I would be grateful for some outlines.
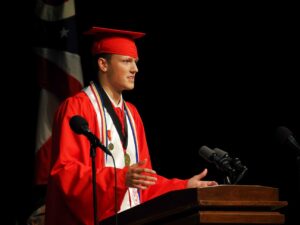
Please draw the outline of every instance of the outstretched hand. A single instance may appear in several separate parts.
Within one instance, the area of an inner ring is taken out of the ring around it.
[[[147,161],[147,159],[144,159],[144,160],[130,166],[126,174],[126,186],[136,188],[143,189],[143,190],[148,188],[150,186],[155,184],[157,180],[156,175],[155,177],[156,173],[154,170],[147,168],[143,168],[143,165],[145,165]]]
[[[189,179],[187,184],[187,188],[198,188],[202,187],[215,186],[219,184],[215,181],[201,181],[203,180],[200,180],[206,176],[208,171],[206,170],[208,169],[204,169],[200,174],[196,175]]]

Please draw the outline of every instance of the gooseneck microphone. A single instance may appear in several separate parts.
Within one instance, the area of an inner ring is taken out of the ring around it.
[[[76,115],[72,117],[69,122],[71,128],[74,132],[78,134],[82,134],[88,138],[92,145],[93,145],[100,148],[107,154],[111,156],[112,156],[112,154],[100,141],[89,129],[88,122],[82,117],[78,115]]]
[[[287,127],[281,126],[277,128],[277,138],[280,144],[289,146],[289,147],[295,151],[298,156],[299,158],[300,156],[300,147],[299,143],[298,143],[293,135],[293,134]]]

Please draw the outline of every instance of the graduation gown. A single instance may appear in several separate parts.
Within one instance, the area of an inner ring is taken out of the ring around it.
[[[111,137],[106,136],[109,131],[113,133],[113,124],[108,120],[105,125],[101,120],[106,119],[110,116],[103,109],[104,116],[100,119],[99,114],[95,108],[90,97],[83,91],[69,98],[61,104],[57,111],[54,119],[52,136],[53,138],[52,161],[48,186],[46,202],[46,225],[76,225],[78,224],[93,225],[93,205],[92,182],[92,166],[90,154],[90,141],[83,135],[79,135],[72,131],[69,124],[70,118],[75,115],[79,115],[86,119],[89,125],[89,129],[93,133],[107,146],[110,138],[116,146],[121,145],[121,141],[117,136]],[[124,156],[114,155],[116,160],[117,192],[117,207],[118,211],[127,204],[127,208],[130,208],[129,203],[139,204],[170,191],[186,188],[187,180],[175,179],[170,179],[157,175],[157,183],[145,190],[138,190],[132,187],[130,193],[128,188],[125,184],[125,176],[128,169],[120,159],[124,159]],[[98,217],[99,221],[111,216],[115,213],[115,185],[114,181],[115,171],[110,156],[97,149],[96,154],[96,182]],[[129,131],[129,141],[127,149],[132,148],[131,152],[133,154],[131,164],[146,158],[148,159],[147,163],[144,167],[152,169],[143,123],[139,114],[134,105],[126,102],[127,110],[130,115],[128,119]],[[137,193],[137,199],[128,199],[129,194]],[[112,154],[117,154],[117,151],[112,150]]]

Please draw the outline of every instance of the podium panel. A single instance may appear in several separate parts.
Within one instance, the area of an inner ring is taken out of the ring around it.
[[[287,201],[279,201],[279,192],[277,188],[253,185],[220,185],[218,186],[195,189],[187,189],[169,192],[165,194],[118,214],[118,224],[127,225],[152,225],[156,224],[171,225],[196,225],[200,224],[205,225],[212,224],[216,225],[245,224],[284,224],[285,217],[279,210],[287,205]],[[100,222],[99,225],[110,225],[115,224],[115,215]]]

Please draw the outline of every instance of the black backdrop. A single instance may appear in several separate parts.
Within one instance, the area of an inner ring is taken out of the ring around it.
[[[197,154],[200,146],[218,147],[226,151],[232,156],[239,157],[249,170],[240,183],[271,186],[280,188],[281,200],[288,200],[290,205],[285,210],[288,222],[296,218],[296,212],[299,205],[299,176],[294,152],[286,146],[279,145],[275,135],[277,126],[286,126],[292,130],[296,138],[300,141],[299,106],[299,92],[297,75],[299,75],[298,58],[299,47],[296,36],[296,17],[292,6],[274,5],[193,5],[187,2],[163,6],[154,2],[135,5],[131,2],[110,4],[97,1],[77,1],[77,19],[80,33],[93,25],[147,32],[146,36],[138,41],[140,60],[135,90],[124,94],[126,99],[136,105],[143,119],[148,139],[153,165],[157,172],[167,177],[188,178],[206,168],[210,169],[207,179],[215,179],[221,183],[221,176],[214,166],[208,163]],[[17,206],[17,215],[21,217],[25,215],[32,197],[32,183],[34,147],[38,100],[38,89],[31,50],[33,44],[31,33],[34,17],[33,4],[24,22],[18,23],[18,30],[23,28],[21,41],[14,42],[13,46],[18,54],[7,53],[7,58],[11,60],[10,72],[5,78],[8,84],[15,83],[19,99],[25,106],[18,105],[8,97],[5,103],[8,107],[7,115],[14,123],[9,130],[8,146],[12,149],[18,148],[18,156],[11,150],[13,160],[10,169],[17,172],[8,177],[8,183],[12,181],[14,193],[10,202]],[[80,34],[81,51],[85,82],[89,82],[89,42]],[[9,26],[16,38],[20,39],[19,33],[13,26]],[[19,74],[17,83],[11,74]]]

